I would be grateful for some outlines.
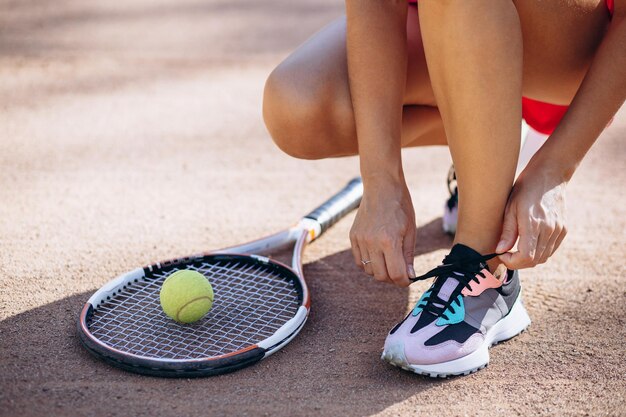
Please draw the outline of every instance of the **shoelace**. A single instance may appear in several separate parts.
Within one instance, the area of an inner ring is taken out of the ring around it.
[[[479,282],[478,276],[485,277],[481,271],[486,267],[483,263],[501,254],[494,253],[483,256],[461,260],[454,260],[447,256],[443,259],[443,264],[420,276],[411,279],[413,282],[426,279],[433,277],[451,277],[459,281],[460,285],[452,292],[447,300],[443,300],[437,295],[446,279],[437,279],[430,293],[423,301],[425,304],[422,309],[431,313],[438,317],[442,316],[446,319],[448,318],[445,313],[448,309],[453,315],[456,309],[451,305],[464,288],[471,289],[469,285],[471,281]]]

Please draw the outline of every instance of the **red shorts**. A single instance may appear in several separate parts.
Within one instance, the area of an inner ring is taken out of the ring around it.
[[[568,109],[568,106],[564,105],[558,105],[539,101],[527,98],[528,97],[522,97],[522,116],[526,123],[534,129],[540,132],[548,135],[552,133],[558,125]]]

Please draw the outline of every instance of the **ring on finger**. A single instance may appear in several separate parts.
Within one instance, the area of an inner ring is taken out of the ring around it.
[[[373,261],[369,260],[361,260],[361,263],[364,265],[370,264]]]

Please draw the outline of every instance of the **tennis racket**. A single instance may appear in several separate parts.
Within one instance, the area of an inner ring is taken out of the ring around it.
[[[129,371],[163,377],[186,377],[215,375],[233,371],[253,364],[267,357],[291,341],[303,327],[310,310],[310,295],[303,275],[302,256],[306,245],[319,237],[330,227],[360,204],[363,188],[361,178],[355,178],[336,194],[303,218],[294,226],[264,238],[220,250],[157,263],[125,273],[111,281],[94,293],[84,306],[78,319],[78,332],[82,343],[88,351],[112,365]],[[169,275],[181,269],[196,270],[208,278],[214,288],[214,306],[202,320],[192,324],[180,324],[168,318],[160,307],[159,295],[162,284]],[[265,256],[292,246],[291,267]]]

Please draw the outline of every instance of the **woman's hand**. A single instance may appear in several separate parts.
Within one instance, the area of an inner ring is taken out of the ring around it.
[[[414,278],[415,274],[413,264],[416,231],[414,210],[409,192],[404,180],[398,182],[391,179],[366,183],[362,200],[350,233],[350,237],[354,259],[357,266],[363,269],[367,274],[372,275],[379,281],[393,283],[404,288],[410,284],[409,277]],[[361,261],[372,261],[365,264]]]
[[[626,18],[616,13],[605,36],[594,55],[593,60],[564,117],[549,139],[535,155],[516,183],[508,203],[501,242],[496,249],[498,253],[511,249],[518,235],[520,239],[517,252],[500,255],[502,262],[512,269],[533,266],[548,259],[559,246],[566,233],[564,223],[565,199],[564,194],[565,184],[611,118],[623,104],[626,96],[626,78],[621,75],[626,65],[626,51],[623,46],[626,39]],[[532,164],[541,169],[528,170]],[[553,173],[547,171],[550,166]]]
[[[506,208],[501,239],[495,251],[501,253],[511,250],[519,236],[518,251],[505,253],[498,258],[510,269],[519,269],[532,267],[545,262],[559,247],[567,232],[565,225],[565,187],[567,182],[549,169],[544,168],[534,169],[529,166],[515,183]]]

